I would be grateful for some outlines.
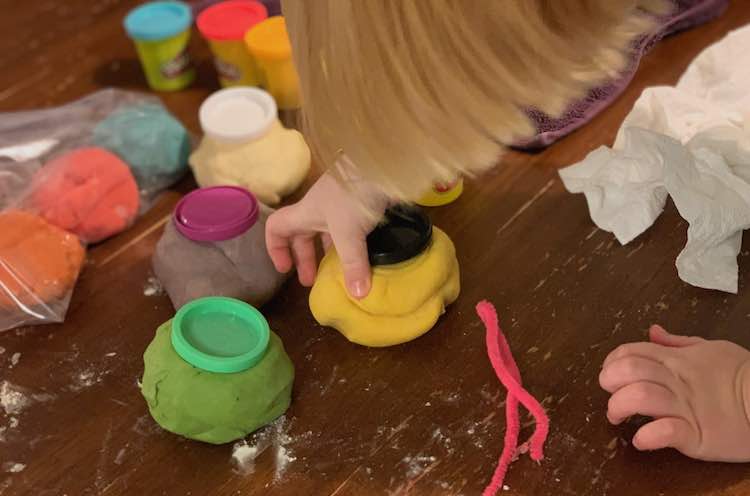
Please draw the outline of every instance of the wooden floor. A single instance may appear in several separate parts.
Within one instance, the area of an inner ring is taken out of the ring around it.
[[[678,280],[674,262],[686,239],[686,224],[671,205],[648,232],[624,248],[591,223],[583,197],[566,194],[556,170],[581,159],[594,147],[611,143],[620,123],[645,85],[673,84],[697,52],[732,29],[750,22],[750,1],[736,0],[721,19],[663,42],[645,58],[634,82],[622,98],[585,128],[540,154],[509,153],[500,167],[479,182],[470,182],[463,197],[452,206],[432,211],[433,222],[448,232],[457,244],[464,292],[432,332],[409,344],[375,351],[350,344],[335,332],[316,325],[307,308],[307,291],[291,281],[276,300],[262,310],[281,338],[298,370],[292,406],[282,421],[247,440],[262,451],[253,464],[240,471],[231,461],[232,445],[216,447],[184,440],[159,429],[150,418],[136,383],[142,371],[142,354],[157,327],[174,313],[166,295],[147,295],[151,253],[174,204],[194,184],[188,179],[166,195],[131,230],[90,250],[89,262],[75,292],[65,324],[0,333],[0,382],[23,391],[32,401],[14,420],[0,412],[0,469],[0,496],[23,496],[115,494],[132,495],[478,495],[490,477],[502,445],[504,392],[486,359],[483,330],[472,308],[483,297],[495,302],[528,389],[546,404],[552,424],[545,460],[539,466],[524,457],[512,466],[507,481],[509,495],[750,495],[750,466],[698,463],[673,452],[637,453],[628,443],[637,426],[611,427],[604,418],[607,397],[596,382],[602,360],[615,345],[642,338],[649,323],[658,322],[676,332],[730,339],[750,347],[750,258],[747,245],[740,258],[740,295],[734,296],[693,288]],[[0,1],[0,111],[17,110],[64,103],[105,86],[146,89],[137,60],[120,22],[134,2],[75,0]],[[205,45],[197,39],[193,44],[200,63],[200,78],[191,90],[161,96],[170,109],[197,133],[197,106],[217,85]],[[26,465],[21,472],[8,472],[13,462]]]

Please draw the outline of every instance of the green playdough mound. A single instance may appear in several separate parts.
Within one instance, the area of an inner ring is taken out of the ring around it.
[[[185,437],[215,444],[222,444],[239,439],[272,421],[284,413],[290,404],[294,370],[293,364],[284,350],[281,340],[272,331],[266,354],[258,364],[243,372],[228,374],[208,372],[195,367],[183,360],[174,350],[171,343],[171,320],[158,328],[154,339],[144,353],[144,371],[141,390],[148,404],[150,412],[156,422],[166,430]]]

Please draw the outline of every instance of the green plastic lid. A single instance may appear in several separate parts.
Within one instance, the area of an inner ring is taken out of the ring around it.
[[[195,367],[211,372],[224,373],[237,373],[251,368],[262,359],[269,343],[270,331],[267,321],[257,309],[246,303],[232,298],[220,297],[207,297],[192,301],[181,308],[173,319],[171,337],[172,346],[180,357]]]

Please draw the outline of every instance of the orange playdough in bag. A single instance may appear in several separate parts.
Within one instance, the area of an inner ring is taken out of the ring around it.
[[[85,250],[76,236],[50,224],[38,216],[30,213],[15,210],[0,213],[0,309],[22,312],[64,298],[73,288],[85,258]]]
[[[45,165],[35,176],[30,197],[30,208],[52,224],[78,235],[83,242],[94,243],[121,232],[132,224],[139,209],[139,194],[136,182],[128,166],[117,156],[102,148],[91,147],[78,149],[57,158]]]

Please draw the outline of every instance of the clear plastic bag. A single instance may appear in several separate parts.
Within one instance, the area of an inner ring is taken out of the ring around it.
[[[158,192],[173,184],[186,173],[192,138],[185,129],[154,96],[113,89],[106,89],[60,107],[28,111],[0,113],[0,331],[23,325],[62,322],[65,316],[70,298],[85,258],[85,244],[98,242],[129,227],[140,212],[144,211]]]
[[[129,166],[117,156],[104,148],[87,147],[77,149],[58,156],[35,173],[30,186],[20,205],[23,210],[35,213],[51,224],[77,235],[84,244],[96,243],[122,232],[133,224],[139,211],[140,199],[138,187]]]
[[[193,139],[185,129],[166,109],[157,97],[135,92],[113,89],[105,89],[68,104],[52,108],[27,111],[0,113],[0,209],[11,205],[25,194],[35,172],[56,157],[79,148],[95,146],[104,148],[117,155],[128,164],[137,181],[144,205],[149,205],[155,194],[173,184],[188,171],[187,161]]]
[[[10,210],[0,213],[0,331],[27,324],[60,322],[64,318],[73,289],[85,259],[85,249],[75,235],[50,224],[35,214],[18,210]]]

